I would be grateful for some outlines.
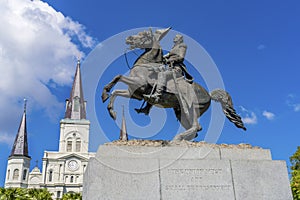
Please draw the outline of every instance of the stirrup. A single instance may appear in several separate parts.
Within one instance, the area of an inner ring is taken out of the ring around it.
[[[150,95],[144,95],[146,94],[143,95],[144,97],[147,101],[156,103],[160,100],[161,96],[161,94],[157,93],[156,93],[152,95],[148,94]]]

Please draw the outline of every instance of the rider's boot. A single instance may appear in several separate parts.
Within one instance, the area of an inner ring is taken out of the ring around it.
[[[135,109],[136,112],[139,113],[144,113],[145,115],[149,115],[150,111],[150,110],[152,107],[152,105],[148,103],[146,103],[148,104],[144,107],[140,109],[136,108]]]

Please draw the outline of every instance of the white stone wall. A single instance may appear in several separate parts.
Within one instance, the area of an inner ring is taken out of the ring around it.
[[[29,174],[28,183],[28,188],[40,188],[40,184],[42,183],[42,174],[38,168],[39,167],[35,167]]]
[[[93,153],[78,153],[48,152],[47,151],[44,153],[43,164],[43,172],[42,170],[43,177],[41,185],[49,190],[50,192],[54,194],[54,198],[60,198],[56,195],[62,196],[62,194],[69,192],[82,192],[83,179],[83,175],[87,167],[88,163],[90,157],[94,157],[96,155]]]
[[[89,135],[90,122],[87,120],[78,120],[62,119],[60,123],[60,135],[59,148],[59,152],[77,152],[76,147],[76,141],[80,141],[81,142],[80,146],[80,150],[79,152],[83,152],[88,153]],[[72,142],[72,146],[71,150],[67,150],[67,145],[68,141]]]
[[[12,187],[18,187],[27,188],[28,184],[28,179],[30,164],[30,158],[22,156],[13,156],[8,159],[8,161],[6,174],[5,187],[5,188]],[[14,170],[18,170],[18,172],[16,171]]]
[[[29,187],[37,187],[46,188],[52,193],[54,199],[61,198],[64,193],[71,192],[82,192],[83,179],[83,175],[87,167],[89,159],[90,158],[95,156],[95,153],[89,153],[88,150],[89,136],[89,132],[90,122],[87,120],[78,120],[62,119],[60,125],[60,132],[59,151],[45,151],[43,158],[42,172],[35,169],[30,173]],[[72,148],[67,149],[68,141],[72,143]],[[80,141],[80,147],[76,146],[76,142]]]

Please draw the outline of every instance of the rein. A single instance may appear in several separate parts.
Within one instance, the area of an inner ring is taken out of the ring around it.
[[[125,59],[128,69],[130,70],[135,66],[131,67],[129,65],[127,55],[127,49],[125,49],[124,54]]]

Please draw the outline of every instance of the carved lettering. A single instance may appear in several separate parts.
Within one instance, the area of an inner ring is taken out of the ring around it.
[[[222,169],[215,169],[209,168],[211,169],[168,169],[168,173],[174,174],[191,175],[189,174],[200,175],[220,175],[222,173]]]
[[[229,190],[231,187],[231,185],[199,185],[197,184],[193,185],[190,184],[186,185],[167,185],[165,186],[165,190],[179,191],[186,190],[190,191],[195,190],[201,190],[201,191],[205,190],[214,191]]]
[[[165,191],[175,192],[186,191],[201,191],[199,192],[208,191],[214,192],[232,190],[232,186],[231,185],[219,183],[217,180],[219,180],[219,177],[225,175],[222,173],[225,173],[222,168],[192,168],[186,169],[182,168],[178,168],[176,169],[167,169],[167,173],[171,176],[175,177],[179,180],[183,179],[186,184],[182,184],[181,185],[179,181],[178,184],[169,183],[164,186]],[[206,179],[210,180],[215,180],[216,182],[215,183],[209,182],[211,183],[206,183]]]

